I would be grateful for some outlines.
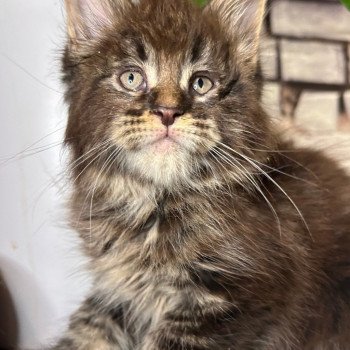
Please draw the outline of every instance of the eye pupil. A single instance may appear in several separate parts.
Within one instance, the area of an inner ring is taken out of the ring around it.
[[[128,78],[129,85],[130,84],[132,84],[134,82],[135,78],[134,74],[132,73],[131,73]]]
[[[202,78],[199,78],[198,81],[198,85],[200,89],[202,89],[204,85],[204,82]]]

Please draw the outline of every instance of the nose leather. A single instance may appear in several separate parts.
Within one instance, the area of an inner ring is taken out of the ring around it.
[[[176,118],[181,116],[184,114],[183,111],[177,108],[161,107],[157,107],[153,112],[153,113],[161,118],[162,124],[168,127],[169,126],[173,124],[174,124]]]

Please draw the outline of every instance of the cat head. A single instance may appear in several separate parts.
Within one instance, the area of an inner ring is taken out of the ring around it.
[[[121,174],[169,190],[183,186],[192,186],[204,179],[243,178],[251,165],[241,155],[263,161],[264,153],[253,150],[269,148],[269,128],[267,119],[259,104],[260,90],[257,74],[259,37],[264,14],[265,0],[212,0],[205,8],[200,8],[188,0],[66,0],[68,30],[69,38],[64,60],[65,81],[67,85],[67,98],[70,108],[66,139],[73,151],[75,172],[84,180],[84,169],[92,169],[95,176]],[[84,181],[92,181],[91,172]]]

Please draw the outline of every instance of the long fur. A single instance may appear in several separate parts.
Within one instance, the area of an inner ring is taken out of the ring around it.
[[[101,1],[106,11],[96,9],[95,0],[67,0],[68,10],[69,40],[63,62],[69,112],[66,141],[72,155],[71,168],[73,191],[70,204],[72,225],[80,234],[86,254],[90,257],[94,284],[90,296],[72,317],[68,331],[52,350],[163,350],[167,349],[210,350],[256,349],[273,350],[350,349],[350,297],[350,180],[337,164],[320,153],[294,147],[282,141],[273,131],[268,117],[260,105],[260,82],[257,70],[257,49],[265,1],[215,0],[202,10],[186,0]],[[117,78],[129,66],[137,67],[147,78],[147,91],[125,91]],[[154,111],[163,105],[181,108],[182,113],[167,130],[177,142],[159,139],[166,128]],[[213,88],[203,96],[195,95],[191,88],[192,77],[203,71],[213,80]],[[87,14],[79,6],[84,4],[93,12]]]

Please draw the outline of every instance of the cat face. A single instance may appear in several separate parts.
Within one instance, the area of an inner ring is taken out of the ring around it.
[[[266,147],[268,135],[267,121],[259,105],[259,91],[256,73],[257,39],[261,25],[263,1],[213,1],[203,10],[186,0],[170,1],[145,0],[137,2],[123,1],[67,0],[69,41],[64,63],[65,79],[68,84],[67,98],[70,104],[70,116],[67,131],[67,142],[72,146],[74,157],[83,160],[76,170],[81,173],[83,167],[95,167],[97,172],[123,173],[168,189],[177,186],[189,185],[199,181],[201,176],[216,178],[230,174],[239,178],[246,171],[244,166],[232,166],[233,161],[227,154],[228,149],[259,158],[262,154],[254,154],[253,149]],[[95,160],[84,156],[89,153],[96,154]]]

